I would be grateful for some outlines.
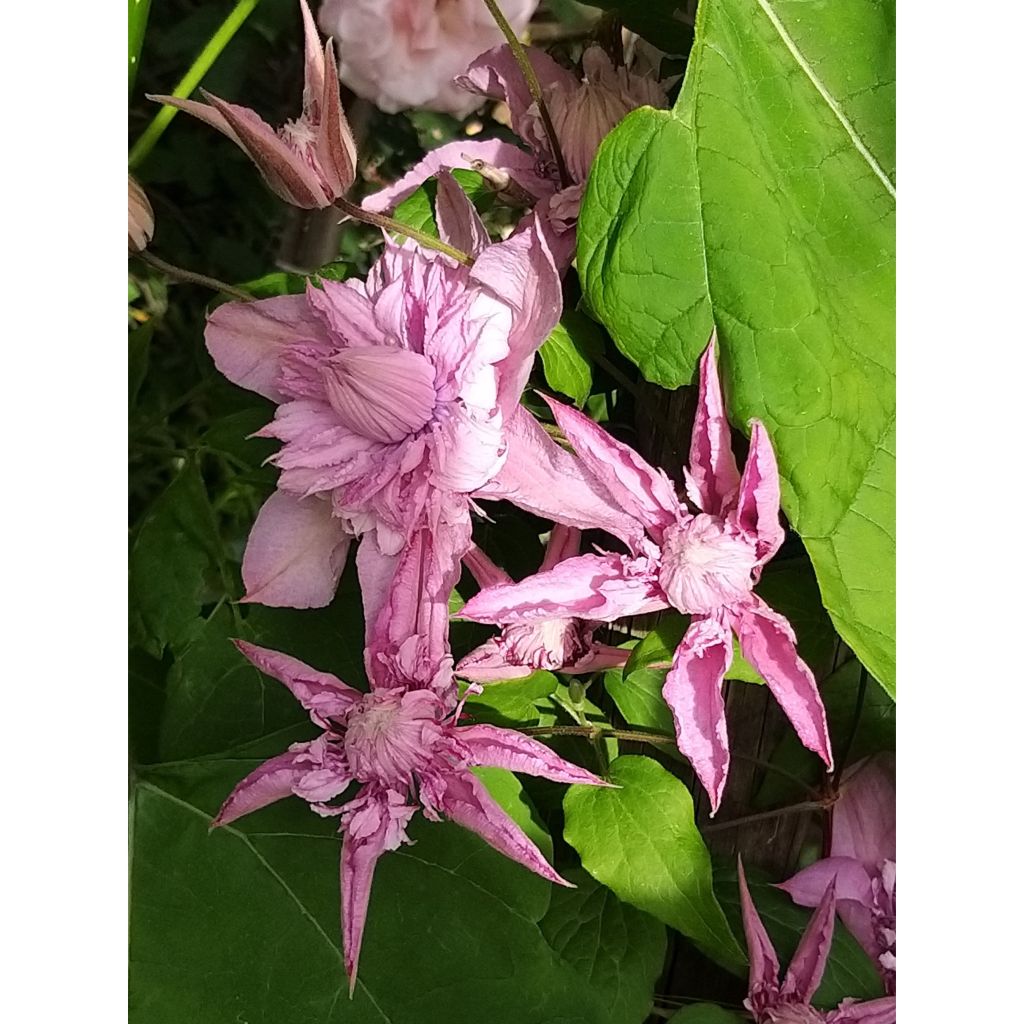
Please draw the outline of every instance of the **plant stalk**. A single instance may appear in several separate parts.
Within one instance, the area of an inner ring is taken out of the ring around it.
[[[196,284],[231,296],[241,301],[249,302],[254,301],[254,296],[233,286],[214,278],[186,270],[163,260],[148,251],[131,253],[131,255],[174,280],[184,283]]]

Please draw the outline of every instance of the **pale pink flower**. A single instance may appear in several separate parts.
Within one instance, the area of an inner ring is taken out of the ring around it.
[[[831,767],[832,757],[824,711],[813,675],[798,655],[790,623],[752,592],[764,564],[777,552],[784,535],[779,519],[779,480],[773,450],[762,423],[751,420],[751,446],[742,478],[733,455],[717,374],[713,339],[700,364],[699,402],[686,476],[688,496],[700,511],[695,516],[681,503],[669,478],[573,408],[547,398],[558,424],[575,449],[588,482],[549,478],[546,505],[559,520],[558,498],[578,506],[591,499],[596,512],[590,525],[608,529],[606,507],[609,495],[634,529],[610,527],[630,546],[629,554],[589,554],[570,559],[521,583],[493,586],[470,600],[459,614],[467,619],[508,625],[571,616],[606,622],[671,606],[690,615],[690,623],[667,674],[663,694],[673,714],[680,751],[689,758],[710,798],[712,813],[719,807],[728,773],[729,753],[722,683],[732,660],[734,632],[745,657],[756,667],[793,724],[801,741]],[[577,512],[571,525],[586,526]]]
[[[480,105],[480,99],[458,88],[454,81],[478,55],[499,43],[504,37],[482,0],[325,0],[317,16],[321,28],[339,42],[340,79],[360,96],[365,97],[387,112],[416,108],[435,110],[463,117]],[[522,34],[537,6],[539,0],[501,0],[500,6],[515,31]]]
[[[300,0],[305,34],[305,60],[303,105],[300,117],[275,130],[250,109],[230,103],[203,91],[207,104],[158,94],[148,98],[176,107],[208,123],[239,145],[255,164],[271,189],[288,203],[303,208],[324,208],[345,195],[354,181],[356,166],[356,145],[341,106],[335,60],[331,40],[321,49],[315,24],[306,0]]]
[[[279,403],[275,420],[258,433],[284,442],[271,461],[281,469],[278,492],[257,518],[242,568],[249,600],[307,608],[327,604],[335,589],[350,536],[372,532],[374,549],[383,559],[397,556],[413,532],[430,518],[439,531],[468,528],[470,495],[497,476],[507,457],[506,427],[514,417],[535,353],[561,314],[561,289],[550,252],[539,230],[523,231],[503,243],[491,244],[471,203],[448,174],[439,179],[437,214],[442,238],[476,258],[471,269],[435,251],[389,242],[367,279],[309,285],[305,294],[221,305],[209,318],[205,340],[216,365],[230,379]],[[456,569],[464,549],[451,551]]]
[[[834,884],[839,916],[867,953],[875,960],[889,993],[895,993],[896,971],[896,823],[895,758],[888,754],[880,754],[852,766],[840,787],[838,797],[832,808],[830,856],[810,865],[779,886],[800,906],[816,906],[829,883]]]
[[[536,205],[536,215],[549,224],[556,261],[562,269],[570,264],[575,247],[575,226],[584,185],[600,141],[631,111],[643,105],[665,108],[669,104],[664,89],[653,77],[634,74],[626,68],[613,66],[607,54],[595,44],[585,51],[582,60],[582,80],[542,51],[528,46],[526,52],[542,88],[570,180],[561,181],[553,148],[524,77],[506,44],[481,55],[457,81],[468,90],[508,104],[512,128],[529,150],[496,140],[458,140],[435,149],[400,180],[364,200],[363,207],[374,212],[394,207],[440,169],[466,167],[479,170],[502,190]]]
[[[739,882],[743,923],[749,959],[749,995],[744,1004],[753,1016],[756,1024],[896,1024],[896,1002],[893,995],[862,1002],[846,998],[833,1010],[821,1011],[811,1006],[810,1002],[822,980],[833,938],[836,903],[834,881],[827,885],[796,950],[783,980],[779,982],[780,966],[777,954],[754,905],[740,863]]]
[[[532,622],[507,625],[498,636],[489,640],[465,656],[456,667],[456,675],[472,682],[485,683],[526,677],[538,670],[559,671],[568,674],[584,674],[622,665],[628,660],[630,651],[593,641],[593,634],[597,624],[577,618],[553,617]],[[546,571],[565,559],[579,555],[580,531],[557,523],[552,530],[539,572]],[[511,578],[478,547],[474,546],[463,556],[463,562],[483,589],[512,582]]]
[[[510,816],[497,803],[470,770],[476,766],[491,766],[571,784],[606,785],[600,778],[561,759],[541,743],[516,732],[484,724],[460,726],[450,687],[438,687],[436,675],[451,675],[451,661],[437,663],[430,678],[411,679],[403,675],[397,659],[381,658],[374,662],[373,690],[364,694],[329,673],[320,672],[291,657],[238,640],[237,647],[256,667],[286,685],[324,732],[313,741],[293,744],[286,752],[263,763],[239,783],[225,801],[212,825],[222,826],[290,795],[298,795],[323,816],[337,816],[344,838],[341,855],[341,897],[344,958],[350,985],[354,987],[375,864],[382,854],[409,842],[405,829],[418,809],[432,822],[444,817],[473,831],[500,852],[554,883],[568,885]],[[333,803],[353,782],[361,785],[356,796],[344,804]]]
[[[128,247],[130,252],[140,252],[145,250],[152,237],[154,229],[154,217],[152,208],[144,191],[129,173],[128,180]]]

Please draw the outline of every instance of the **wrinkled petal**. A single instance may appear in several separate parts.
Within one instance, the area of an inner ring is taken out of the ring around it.
[[[459,618],[505,625],[555,618],[579,618],[609,622],[627,616],[641,614],[666,607],[653,573],[643,568],[640,560],[620,555],[595,555],[591,554],[565,560],[547,572],[539,573],[518,583],[494,586],[473,597],[459,613]]]
[[[738,881],[742,914],[742,920],[749,962],[749,990],[753,998],[755,993],[776,991],[778,987],[778,980],[780,965],[775,949],[755,906],[748,888],[741,859],[738,863]]]
[[[463,557],[463,563],[482,589],[499,584],[513,583],[512,578],[489,558],[484,551],[474,544],[469,549]]]
[[[443,241],[472,256],[478,256],[485,246],[490,244],[488,233],[472,202],[447,169],[440,169],[437,174],[437,190],[435,211],[439,235]]]
[[[573,664],[563,666],[559,671],[564,674],[583,675],[625,665],[631,653],[629,649],[615,647],[601,643],[592,643],[590,649],[577,661]]]
[[[785,534],[779,519],[780,489],[777,465],[771,442],[762,424],[752,419],[750,447],[739,488],[735,520],[742,530],[754,540],[759,561],[762,565],[772,558],[783,542]]]
[[[531,665],[510,664],[504,651],[495,639],[491,639],[464,656],[455,667],[455,674],[466,681],[485,684],[529,677],[535,670]]]
[[[379,344],[380,329],[375,318],[374,306],[365,292],[365,287],[361,281],[351,280],[339,282],[321,278],[318,286],[307,280],[305,296],[314,319],[318,318],[329,331],[333,340],[349,348],[365,348]]]
[[[246,815],[293,794],[293,788],[309,770],[308,759],[305,755],[311,744],[295,744],[291,750],[267,760],[237,784],[224,802],[210,827],[226,825]]]
[[[708,794],[713,815],[720,805],[726,783],[730,761],[722,683],[732,660],[732,639],[729,630],[716,619],[695,616],[675,653],[661,692],[671,711],[675,725],[678,748],[689,760]]]
[[[785,975],[780,993],[783,998],[790,997],[796,1001],[809,1004],[823,977],[833,938],[835,915],[835,881],[827,885],[820,904],[807,925]]]
[[[501,853],[549,881],[572,888],[572,884],[563,879],[547,862],[542,853],[516,823],[490,795],[482,783],[468,772],[448,775],[445,779],[445,790],[441,800],[441,808],[449,819],[474,832]]]
[[[579,555],[581,543],[581,531],[557,522],[552,529],[545,550],[544,558],[540,567],[540,571],[545,571],[553,567],[560,562]]]
[[[473,765],[499,767],[514,772],[571,784],[609,785],[605,780],[563,759],[542,743],[515,731],[485,724],[461,727],[457,731],[457,739],[469,749]]]
[[[549,194],[552,187],[548,180],[538,175],[533,155],[509,143],[498,140],[456,140],[429,152],[414,168],[393,184],[365,198],[361,206],[372,213],[392,210],[408,197],[427,180],[443,169],[459,168],[471,169],[474,160],[506,170],[521,187],[531,194],[540,196]]]
[[[246,590],[244,601],[275,607],[310,608],[327,606],[335,595],[352,538],[340,519],[333,516],[330,502],[313,497],[302,499],[277,490],[261,508],[249,536],[242,564],[242,577]]]
[[[601,483],[585,470],[580,460],[556,444],[532,415],[525,408],[517,407],[511,420],[506,422],[505,433],[508,450],[505,464],[495,478],[474,493],[477,499],[507,500],[519,507],[542,517],[582,529],[593,528],[605,530],[635,549],[643,535],[643,526],[618,506]]]
[[[585,415],[571,407],[546,396],[542,396],[551,408],[556,421],[590,472],[597,477],[618,504],[629,514],[642,523],[655,539],[660,541],[664,530],[686,514],[680,507],[673,485],[664,472],[651,466],[629,447],[619,442]]]
[[[261,671],[284,684],[306,710],[310,711],[315,721],[327,728],[327,718],[342,715],[363,695],[330,673],[318,671],[291,656],[255,645],[244,640],[234,640],[235,645],[247,659]]]
[[[687,478],[687,491],[690,498],[698,508],[711,515],[720,516],[732,507],[739,489],[740,475],[731,445],[730,430],[724,407],[716,361],[715,346],[716,337],[713,333],[711,341],[700,361],[698,403],[691,440]]]
[[[873,866],[887,860],[894,861],[896,857],[896,820],[895,757],[888,753],[883,753],[852,765],[844,776],[838,799],[833,809],[832,830],[832,851],[834,855],[852,857],[867,865]]]
[[[205,334],[206,345],[218,370],[234,383],[277,402],[283,401],[285,397],[277,388],[277,380],[281,355],[289,346],[305,340],[327,347],[330,341],[319,320],[312,314],[304,296],[291,294],[254,302],[229,302],[218,307],[208,319]]]
[[[896,1000],[894,996],[888,996],[864,1002],[856,1002],[851,999],[843,1000],[839,1005],[839,1009],[828,1016],[828,1024],[896,1024]]]
[[[821,757],[830,772],[834,766],[825,712],[813,674],[797,653],[794,634],[787,620],[752,594],[750,603],[737,609],[733,622],[743,655],[761,674],[773,695],[788,717],[803,744]]]

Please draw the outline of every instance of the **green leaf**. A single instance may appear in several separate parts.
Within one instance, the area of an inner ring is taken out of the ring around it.
[[[539,925],[548,907],[550,885],[497,853],[471,833],[452,824],[415,820],[409,832],[416,844],[382,856],[375,873],[358,983],[350,1001],[340,952],[338,874],[340,848],[335,821],[319,819],[297,800],[285,800],[236,824],[208,832],[213,812],[238,779],[257,763],[228,760],[163,768],[146,774],[133,789],[130,1013],[144,1024],[217,1024],[243,1020],[250,1024],[291,1024],[295,1022],[436,1024],[440,1007],[448,1024],[548,1024],[605,1024],[611,1022],[600,994],[550,948]]]
[[[837,918],[830,954],[823,979],[812,1001],[814,1005],[823,1008],[834,1008],[843,998],[872,999],[883,995],[882,981],[870,958]],[[748,884],[754,902],[776,949],[784,972],[810,919],[812,911],[796,906],[784,892],[765,882],[752,877],[748,867]],[[715,867],[715,890],[729,920],[738,933],[742,935],[742,920],[735,866]]]
[[[724,1009],[716,1004],[708,1003],[699,1003],[685,1007],[669,1018],[668,1024],[742,1024],[747,1019],[739,1014]]]
[[[580,221],[577,265],[589,305],[648,379],[671,388],[693,381],[696,362],[716,322],[730,414],[737,426],[756,416],[765,422],[779,458],[785,511],[808,548],[832,622],[875,677],[894,693],[894,187],[892,183],[892,3],[861,0],[832,4],[771,0],[720,0],[699,6],[696,40],[678,103],[673,111],[635,110],[604,142],[591,172]]]
[[[136,77],[148,20],[150,0],[128,0],[128,79],[129,95],[132,93]]]
[[[558,689],[558,680],[551,672],[537,671],[526,678],[490,683],[484,686],[482,693],[472,696],[466,704],[467,711],[477,720],[503,726],[520,727],[539,724],[540,718],[539,704]]]
[[[746,962],[713,892],[710,857],[694,821],[692,797],[684,785],[656,762],[646,757],[622,756],[610,765],[609,780],[621,789],[572,786],[564,799],[565,819],[564,838],[579,852],[584,868],[619,897],[674,928],[692,940],[702,952],[733,971],[740,972]]]
[[[436,179],[431,178],[397,206],[394,212],[394,219],[415,229],[437,237],[438,231],[434,215],[437,188]],[[474,204],[479,212],[489,209],[494,203],[494,193],[478,172],[462,169],[455,169],[451,172],[456,181]]]
[[[613,893],[580,870],[563,871],[565,878],[577,885],[575,889],[555,888],[552,892],[551,905],[539,925],[549,944],[593,986],[604,1001],[611,1024],[641,1024],[650,1012],[654,987],[663,967],[666,949],[665,928],[651,917],[618,900]]]
[[[572,398],[577,407],[582,409],[590,393],[593,382],[591,362],[595,354],[600,354],[603,348],[601,329],[589,318],[573,310],[566,310],[561,319],[539,350],[546,380],[550,387]]]
[[[128,401],[130,409],[135,407],[139,392],[148,370],[150,350],[153,331],[153,321],[151,320],[130,330],[128,334]]]

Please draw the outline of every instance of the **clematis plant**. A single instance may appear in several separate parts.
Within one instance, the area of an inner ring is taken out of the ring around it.
[[[558,425],[575,448],[598,506],[610,497],[636,529],[616,532],[631,546],[628,556],[605,552],[571,558],[522,582],[492,586],[467,602],[460,615],[467,619],[507,626],[573,616],[606,622],[671,606],[690,615],[690,625],[676,651],[662,693],[672,712],[680,751],[689,758],[716,811],[721,801],[730,765],[722,684],[732,659],[732,633],[737,635],[742,653],[756,667],[793,724],[802,743],[833,765],[825,713],[812,672],[797,654],[792,626],[752,591],[766,562],[777,552],[784,535],[779,519],[779,482],[773,449],[761,422],[751,421],[751,449],[741,477],[733,454],[717,373],[713,339],[701,360],[698,408],[691,443],[685,490],[698,511],[694,515],[677,497],[670,479],[575,409],[547,398]]]
[[[896,973],[896,924],[895,759],[890,754],[881,754],[854,764],[839,789],[838,797],[832,808],[830,856],[807,867],[779,886],[800,906],[817,906],[829,884],[834,886],[840,919],[876,963],[889,993],[895,993]]]
[[[400,660],[384,657],[373,660],[372,691],[364,694],[329,673],[318,671],[287,655],[237,640],[235,645],[261,671],[285,684],[323,733],[312,741],[293,744],[287,751],[263,763],[240,782],[224,802],[212,825],[221,827],[289,795],[300,796],[321,816],[337,816],[344,837],[341,855],[341,907],[344,956],[350,987],[354,987],[375,865],[382,854],[410,841],[405,830],[418,809],[432,822],[447,818],[473,831],[501,853],[554,883],[570,886],[549,864],[536,846],[472,773],[472,767],[491,766],[571,784],[607,785],[602,779],[558,757],[548,747],[519,733],[485,724],[458,725],[460,706],[442,695],[437,676],[451,675],[451,660],[435,663],[428,678],[411,679],[401,673]],[[354,783],[361,788],[343,805],[334,802]]]
[[[226,101],[204,91],[205,103],[163,95],[153,95],[148,98],[177,108],[209,124],[235,142],[252,160],[271,189],[285,201],[300,208],[321,208],[329,206],[346,194],[354,181],[356,169],[356,145],[342,108],[332,42],[328,40],[322,49],[314,20],[306,0],[300,0],[305,36],[305,54],[303,104],[300,117],[275,130],[252,110]]]
[[[783,980],[779,982],[780,967],[777,954],[754,904],[740,862],[739,883],[743,923],[749,959],[749,995],[744,1004],[753,1016],[756,1024],[896,1024],[896,1003],[893,995],[862,1002],[846,998],[833,1010],[819,1011],[809,1004],[822,979],[833,938],[836,904],[834,880],[827,885],[796,950]]]
[[[324,282],[300,295],[221,305],[209,318],[205,340],[216,365],[230,380],[279,403],[274,421],[258,433],[284,442],[271,461],[281,468],[278,491],[262,509],[251,534],[241,569],[249,601],[306,608],[326,605],[334,594],[352,535],[374,535],[359,551],[378,566],[398,554],[414,532],[429,521],[436,537],[446,530],[466,533],[463,547],[450,553],[454,569],[468,544],[469,496],[499,473],[507,457],[506,425],[513,417],[535,353],[561,314],[559,277],[541,230],[526,230],[501,243],[491,245],[474,207],[449,174],[438,182],[437,217],[442,239],[475,256],[470,268],[440,253],[389,240],[366,281]],[[364,590],[380,591],[382,584],[364,580]]]
[[[456,667],[456,675],[472,682],[484,683],[525,677],[540,669],[578,675],[623,665],[628,659],[630,651],[593,641],[596,623],[576,618],[553,617],[549,619],[507,626],[498,636],[489,640],[462,658]],[[579,553],[581,536],[579,530],[556,523],[552,530],[540,568],[542,572]],[[463,558],[463,562],[482,588],[511,583],[511,577],[499,567],[479,548],[473,545]]]

